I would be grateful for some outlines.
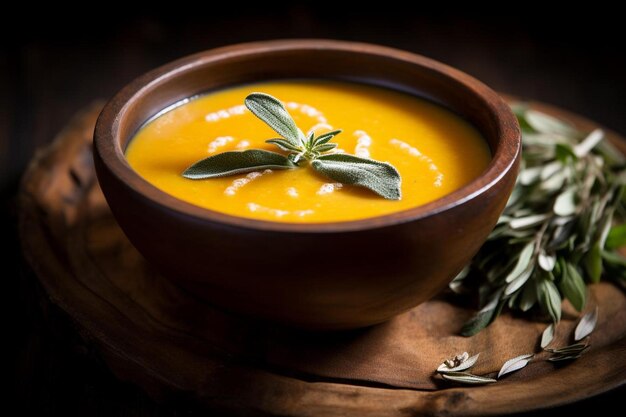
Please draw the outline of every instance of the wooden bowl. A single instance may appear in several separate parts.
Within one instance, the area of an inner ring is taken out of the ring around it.
[[[94,138],[94,157],[99,182],[114,215],[127,236],[148,261],[168,278],[197,296],[233,312],[307,328],[324,329],[356,328],[382,322],[430,298],[448,284],[478,250],[494,226],[513,188],[519,165],[521,138],[516,118],[496,93],[472,77],[438,62],[410,53],[375,45],[324,40],[292,40],[251,43],[211,50],[180,59],[143,75],[124,88],[106,105],[97,122]],[[168,106],[199,93],[239,84],[279,78],[318,78],[348,80],[388,87],[421,96],[440,104],[465,117],[479,129],[489,143],[493,156],[492,161],[481,176],[462,188],[429,204],[384,216],[362,220],[316,224],[289,224],[236,217],[208,210],[180,200],[161,191],[140,177],[127,163],[123,152],[134,134],[146,120]]]

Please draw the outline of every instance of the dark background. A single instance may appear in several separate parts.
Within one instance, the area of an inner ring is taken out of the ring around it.
[[[9,396],[21,414],[31,411],[36,415],[145,416],[197,415],[193,411],[157,406],[136,388],[117,381],[83,344],[59,312],[47,312],[53,323],[43,320],[36,283],[22,268],[15,226],[16,208],[14,199],[20,175],[37,147],[47,144],[75,112],[97,98],[108,98],[133,78],[154,67],[195,51],[243,41],[299,37],[322,37],[378,43],[417,52],[459,68],[500,91],[553,104],[582,114],[626,135],[626,51],[621,14],[609,9],[585,10],[584,15],[572,16],[571,12],[550,16],[539,6],[526,3],[506,5],[518,10],[495,17],[479,12],[456,14],[451,5],[446,13],[414,13],[386,1],[373,8],[362,7],[342,13],[326,3],[278,5],[270,2],[227,10],[214,5],[204,11],[184,2],[164,10],[148,6],[142,11],[130,11],[126,4],[90,3],[94,11],[73,17],[56,3],[49,10],[32,7],[31,13],[1,14],[0,25],[0,205],[4,255],[5,301],[7,324],[4,341],[9,345]],[[584,411],[620,409],[620,390],[558,410],[575,415]],[[554,411],[545,411],[533,415],[549,415]],[[188,9],[169,10],[180,6]]]

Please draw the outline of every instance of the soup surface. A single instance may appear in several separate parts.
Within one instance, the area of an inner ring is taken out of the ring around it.
[[[388,214],[425,204],[456,190],[480,175],[491,159],[488,146],[478,131],[467,122],[444,108],[413,96],[382,88],[344,82],[313,80],[289,80],[244,85],[203,95],[166,112],[145,125],[132,140],[126,151],[127,161],[142,177],[160,189],[182,200],[212,210],[236,216],[283,222],[311,223],[355,220]],[[260,149],[283,153],[278,148],[264,141],[279,136],[246,109],[243,103],[246,96],[255,91],[273,95],[282,101],[300,129],[307,134],[312,129],[318,134],[334,129],[344,130],[332,140],[338,144],[338,151],[391,163],[400,173],[402,180],[402,199],[398,201],[387,200],[366,189],[335,183],[307,166],[291,170],[268,170],[214,179],[194,180],[183,178],[180,174],[195,161],[226,151]]]

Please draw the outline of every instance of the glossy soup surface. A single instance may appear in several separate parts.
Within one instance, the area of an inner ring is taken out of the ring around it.
[[[474,127],[446,109],[416,97],[386,89],[350,83],[309,80],[291,80],[251,84],[211,93],[192,100],[163,114],[143,127],[132,140],[126,151],[128,162],[142,177],[160,189],[180,199],[205,208],[236,216],[283,222],[326,222],[362,219],[392,213],[428,203],[457,189],[479,176],[490,161],[490,151],[485,141]],[[334,140],[342,151],[359,156],[388,162],[396,167],[402,178],[402,200],[396,201],[386,200],[365,189],[337,184],[308,167],[289,170],[263,171],[216,179],[192,180],[182,177],[181,173],[194,162],[221,152],[256,148],[282,152],[264,141],[278,135],[248,111],[243,104],[245,96],[254,91],[268,93],[282,100],[300,128],[305,132],[314,129],[318,134],[333,129],[344,130]]]

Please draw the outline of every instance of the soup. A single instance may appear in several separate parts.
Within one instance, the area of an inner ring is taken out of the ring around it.
[[[435,200],[465,185],[480,175],[489,163],[491,156],[487,144],[478,131],[468,122],[446,109],[420,98],[388,89],[347,82],[312,80],[284,80],[244,85],[207,94],[182,103],[158,116],[140,129],[127,148],[126,155],[129,164],[146,180],[166,193],[203,208],[235,216],[280,222],[309,223],[347,221],[380,216],[416,207]],[[402,198],[398,200],[387,200],[366,189],[334,182],[309,167],[287,170],[263,170],[227,177],[198,180],[185,179],[180,173],[196,161],[222,152],[252,149],[261,149],[282,153],[274,146],[264,142],[268,139],[277,138],[277,134],[247,110],[243,103],[246,96],[255,91],[266,93],[281,99],[298,126],[306,134],[312,131],[318,134],[341,128],[342,133],[332,139],[339,147],[331,152],[340,152],[391,163],[400,173]]]

